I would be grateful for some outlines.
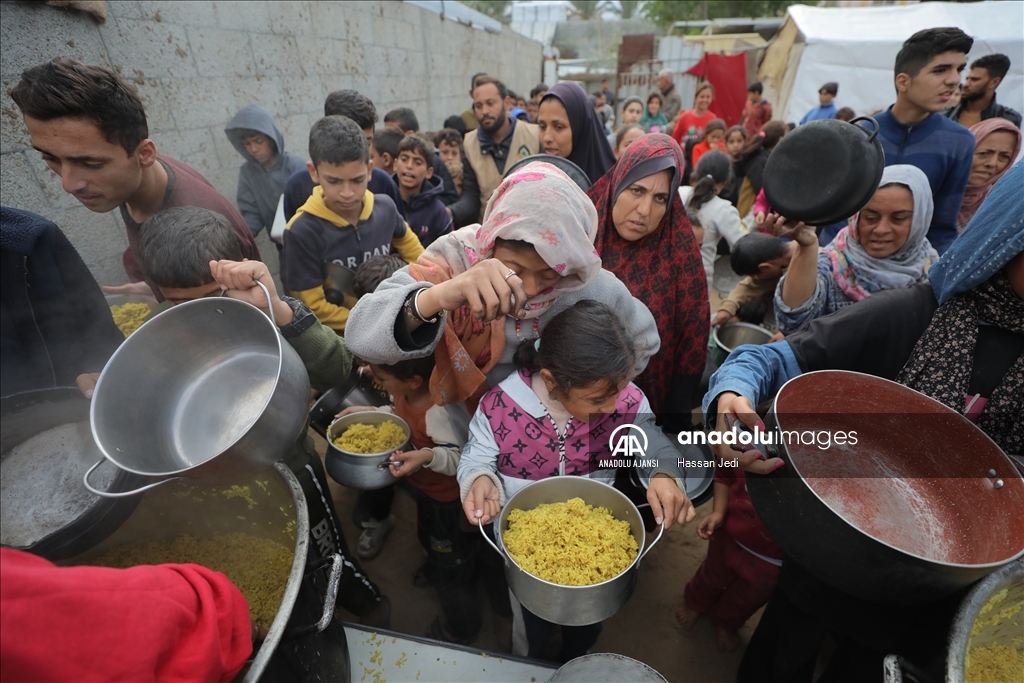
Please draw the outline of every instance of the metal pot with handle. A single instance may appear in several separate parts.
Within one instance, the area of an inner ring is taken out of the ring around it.
[[[908,605],[931,603],[963,588],[1024,555],[1024,480],[1004,453],[984,432],[953,410],[914,390],[881,378],[848,371],[831,370],[806,373],[787,382],[778,393],[765,420],[772,438],[787,435],[766,450],[784,459],[786,467],[769,476],[747,474],[747,488],[760,520],[786,553],[822,581],[853,596],[883,604]],[[842,445],[833,438],[843,432]]]
[[[601,622],[614,614],[626,603],[635,589],[640,561],[654,547],[664,532],[664,523],[653,542],[645,548],[645,530],[639,510],[622,492],[600,481],[577,476],[555,476],[529,484],[511,497],[495,521],[494,528],[497,544],[489,538],[481,525],[480,530],[488,544],[504,558],[507,581],[512,592],[523,606],[542,619],[564,626],[583,626]],[[615,519],[627,521],[640,550],[629,566],[618,575],[601,583],[583,586],[570,586],[553,583],[529,574],[507,552],[501,538],[509,524],[508,517],[513,509],[531,510],[544,503],[564,502],[577,497],[591,505],[607,508]]]
[[[95,489],[88,480],[95,467],[85,474],[85,486],[96,495],[116,497],[143,491],[180,476],[213,478],[237,476],[239,469],[264,468],[280,459],[306,426],[310,381],[300,357],[279,334],[277,322],[249,303],[223,297],[199,299],[175,306],[152,318],[128,338],[111,357],[100,376],[91,402],[92,435],[104,457],[122,470],[165,479],[132,491],[119,493]]]

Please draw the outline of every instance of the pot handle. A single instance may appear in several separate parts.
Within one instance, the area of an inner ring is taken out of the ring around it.
[[[851,124],[855,124],[860,121],[870,121],[874,127],[874,131],[870,133],[868,141],[869,143],[874,141],[878,134],[880,129],[876,121],[873,117],[864,115],[857,117],[848,122]]]
[[[504,558],[504,554],[488,536],[484,529],[480,519],[477,519],[477,525],[479,530],[485,541],[500,555]]]
[[[273,304],[267,287],[261,281],[254,279],[254,283],[258,285],[263,291],[266,297],[268,304],[269,316],[276,329],[277,325],[273,308]]]
[[[173,477],[129,491],[123,492],[112,492],[99,490],[90,485],[88,480],[90,475],[103,463],[105,459],[101,459],[87,471],[83,478],[84,486],[92,493],[98,496],[109,498],[118,498],[131,496],[156,487],[173,480],[182,478],[180,477]]]
[[[304,576],[308,576],[320,570],[329,563],[332,565],[324,601],[324,606],[322,615],[318,622],[304,626],[291,627],[286,629],[282,637],[282,642],[290,642],[312,634],[324,631],[329,625],[334,615],[336,602],[343,568],[343,559],[340,553],[334,553],[333,555],[314,561],[307,569]]]
[[[654,546],[658,542],[662,536],[665,530],[665,526],[664,522],[660,525],[660,529],[658,534],[654,541],[639,555],[637,562],[639,563]],[[650,503],[642,503],[636,508],[650,507]]]

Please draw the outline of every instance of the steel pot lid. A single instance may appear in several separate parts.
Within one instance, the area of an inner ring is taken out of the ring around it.
[[[774,211],[788,219],[817,226],[833,224],[848,219],[868,202],[876,190],[885,166],[885,159],[881,144],[877,137],[879,128],[875,119],[861,116],[848,123],[834,119],[817,120],[800,126],[784,137],[772,151],[765,166],[763,186],[767,200]],[[868,120],[872,125],[871,130],[855,123]]]

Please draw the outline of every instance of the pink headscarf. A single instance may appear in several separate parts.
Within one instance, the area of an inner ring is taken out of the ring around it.
[[[1002,118],[991,118],[977,123],[969,129],[976,138],[976,147],[989,135],[997,131],[1003,130],[1011,132],[1016,136],[1016,141],[1010,162],[1004,170],[994,175],[986,182],[980,185],[968,185],[964,197],[958,217],[958,228],[961,232],[978,209],[995,183],[1008,171],[1021,151],[1022,141],[1021,131],[1011,122]]]

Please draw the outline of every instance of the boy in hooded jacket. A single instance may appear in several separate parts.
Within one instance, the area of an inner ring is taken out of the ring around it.
[[[257,104],[251,104],[241,108],[224,129],[228,139],[245,160],[240,169],[237,193],[237,204],[240,212],[254,237],[264,228],[270,229],[273,223],[278,203],[289,177],[298,170],[305,169],[305,159],[294,153],[285,151],[283,137],[269,113]]]
[[[441,178],[435,176],[431,165],[432,145],[417,134],[411,134],[402,139],[398,147],[398,154],[394,166],[394,178],[399,189],[400,201],[399,210],[406,218],[406,222],[425,248],[439,237],[452,231],[453,223],[452,218],[441,199],[444,189]]]

